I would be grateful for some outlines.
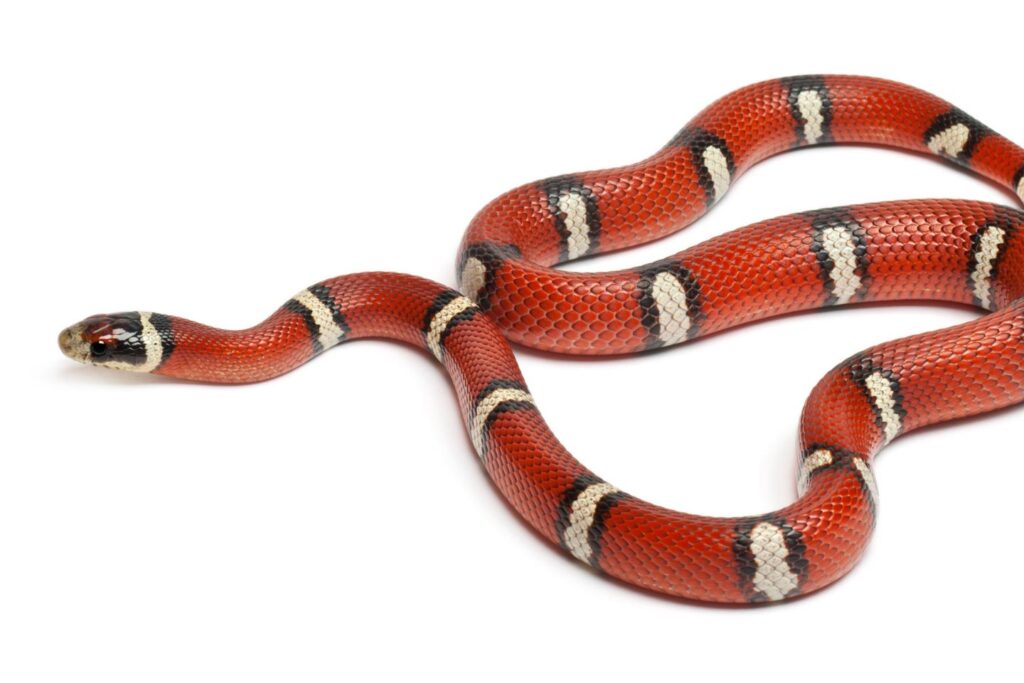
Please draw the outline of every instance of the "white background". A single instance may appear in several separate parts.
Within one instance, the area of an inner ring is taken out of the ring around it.
[[[0,9],[0,201],[4,410],[0,459],[0,679],[6,681],[591,680],[852,680],[875,676],[1006,678],[1019,671],[1021,536],[1021,409],[899,439],[876,463],[883,507],[868,555],[845,580],[805,600],[761,609],[725,609],[672,601],[591,574],[532,533],[491,487],[471,451],[446,376],[424,353],[392,343],[354,342],[277,381],[242,387],[196,386],[75,366],[56,349],[57,331],[88,314],[141,307],[231,328],[252,325],[305,285],[336,274],[377,269],[411,272],[452,284],[456,245],[471,216],[496,194],[535,178],[638,161],[661,146],[698,110],[736,87],[770,77],[809,73],[858,73],[900,79],[943,96],[1016,141],[1023,141],[1021,10],[1010,3],[842,3],[665,5],[531,2],[467,7],[415,4],[22,2]],[[517,355],[542,411],[565,445],[598,474],[637,496],[691,512],[721,515],[763,513],[793,500],[797,418],[806,393],[833,364],[873,343],[972,319],[960,308],[891,306],[797,316],[752,326],[667,352],[614,361],[568,360],[522,351]],[[761,218],[836,204],[933,196],[1012,202],[1010,193],[923,157],[870,148],[828,148],[783,155],[748,172],[711,216],[657,244],[588,262],[586,269],[635,266]]]

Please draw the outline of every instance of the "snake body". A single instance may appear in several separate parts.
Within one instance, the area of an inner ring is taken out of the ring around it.
[[[240,331],[221,330],[172,316],[141,312],[93,316],[61,332],[60,345],[68,356],[87,363],[207,382],[238,383],[264,380],[289,371],[336,344],[368,336],[396,339],[428,350],[449,372],[470,437],[484,468],[513,507],[542,535],[594,569],[647,589],[695,600],[738,603],[776,601],[815,591],[844,575],[859,559],[875,524],[878,493],[870,463],[885,444],[920,427],[1024,402],[1024,212],[972,200],[914,200],[826,209],[761,221],[640,268],[608,273],[568,273],[551,268],[559,263],[656,239],[692,222],[722,197],[743,171],[761,159],[792,148],[833,143],[872,143],[940,156],[988,178],[1024,197],[1024,150],[938,97],[900,83],[854,76],[807,76],[763,82],[735,91],[708,107],[653,157],[625,168],[556,177],[519,187],[489,203],[473,220],[460,246],[457,269],[461,292],[408,274],[366,273],[336,277],[306,288],[259,325]],[[760,516],[712,519],[647,504],[597,477],[565,450],[540,416],[507,341],[566,354],[620,354],[666,346],[770,316],[860,301],[940,301],[974,305],[986,314],[972,322],[875,346],[840,363],[813,388],[801,416],[798,500],[785,508]]]

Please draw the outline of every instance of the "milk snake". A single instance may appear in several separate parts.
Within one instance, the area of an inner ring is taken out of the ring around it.
[[[1024,402],[1024,213],[988,203],[951,200],[900,201],[820,210],[761,221],[634,270],[580,274],[554,270],[554,264],[654,240],[686,226],[718,201],[744,170],[770,155],[807,145],[867,143],[937,155],[1008,187],[1024,200],[1024,150],[938,97],[896,82],[853,76],[805,76],[763,82],[734,91],[705,109],[653,157],[623,168],[562,176],[524,185],[495,199],[472,220],[458,253],[460,292],[410,275],[379,272],[340,276],[304,289],[263,322],[243,331],[227,331],[156,313],[134,312],[90,317],[60,333],[63,352],[84,363],[220,384],[254,382],[285,373],[340,342],[365,337],[395,338],[428,350],[447,369],[481,464],[513,507],[541,534],[590,567],[641,587],[696,600],[737,603],[776,601],[814,591],[836,580],[857,563],[876,521],[877,492],[870,463],[883,446],[913,429]],[[663,509],[622,492],[586,469],[562,447],[537,410],[507,340],[539,349],[574,354],[623,354],[661,347],[779,314],[862,302],[924,300],[972,304],[988,314],[967,324],[878,345],[841,362],[813,388],[800,420],[799,500],[781,510],[753,517],[709,518]]]

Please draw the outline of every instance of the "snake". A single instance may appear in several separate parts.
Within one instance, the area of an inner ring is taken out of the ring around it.
[[[86,364],[210,383],[254,383],[286,373],[340,343],[367,337],[397,340],[421,348],[440,363],[450,377],[466,429],[483,469],[517,513],[543,537],[594,571],[644,589],[692,601],[745,604],[778,602],[811,593],[843,577],[862,556],[876,523],[879,493],[872,467],[879,451],[896,438],[925,427],[1024,402],[1024,212],[1002,205],[954,199],[904,200],[815,210],[769,219],[724,234],[656,262],[615,272],[568,272],[557,265],[655,240],[683,228],[711,209],[752,164],[790,149],[850,143],[900,149],[937,158],[991,180],[1024,200],[1024,150],[936,95],[893,81],[861,76],[811,75],[770,80],[740,88],[709,105],[652,157],[621,168],[564,175],[522,185],[489,202],[470,222],[456,256],[457,289],[404,273],[371,272],[333,277],[302,290],[261,323],[244,330],[220,329],[170,315],[139,311],[91,316],[59,333],[63,354]],[[800,415],[796,501],[776,511],[753,516],[709,517],[668,509],[637,498],[592,473],[566,450],[548,427],[518,367],[510,342],[546,351],[582,355],[623,355],[667,347],[766,318],[863,302],[946,302],[975,308],[983,314],[961,325],[875,345],[839,363],[813,387]]]

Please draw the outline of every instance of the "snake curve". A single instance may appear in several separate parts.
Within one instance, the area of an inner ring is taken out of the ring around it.
[[[823,144],[867,143],[931,154],[965,167],[1024,197],[1024,151],[954,106],[924,91],[891,81],[855,76],[804,76],[763,82],[739,89],[706,108],[653,157],[624,168],[562,176],[521,186],[492,201],[473,219],[460,245],[457,272],[461,292],[408,274],[364,273],[331,278],[303,290],[260,324],[245,330],[223,330],[163,314],[133,312],[94,316],[63,330],[58,341],[65,354],[83,363],[207,382],[238,383],[261,381],[289,371],[340,342],[371,336],[399,340],[431,351],[451,377],[468,431],[484,468],[517,512],[545,537],[588,566],[637,586],[694,600],[733,603],[777,601],[818,590],[843,576],[859,559],[874,527],[878,494],[870,463],[896,437],[925,426],[1024,402],[1024,212],[992,204],[959,200],[910,200],[827,209],[769,219],[731,232],[644,267],[605,273],[570,273],[552,268],[560,263],[653,240],[685,227],[719,200],[744,170],[766,157],[794,148]],[[665,346],[780,314],[867,301],[939,301],[973,305],[987,314],[966,324],[877,345],[841,362],[813,388],[800,419],[799,499],[780,510],[759,516],[711,518],[664,509],[622,492],[588,470],[562,447],[537,410],[507,340],[547,351],[578,354],[625,354]]]

